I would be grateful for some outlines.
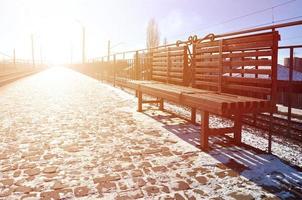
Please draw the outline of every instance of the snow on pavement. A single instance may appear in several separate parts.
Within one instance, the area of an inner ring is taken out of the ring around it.
[[[302,174],[300,170],[290,166],[281,161],[275,156],[257,153],[242,147],[230,146],[217,142],[216,148],[208,153],[202,151],[191,143],[199,144],[195,134],[198,128],[179,118],[173,117],[168,113],[155,110],[150,110],[143,113],[136,112],[136,99],[127,93],[65,68],[53,68],[0,88],[0,199],[166,199],[256,199],[301,198],[302,184]],[[156,119],[160,115],[160,120]]]

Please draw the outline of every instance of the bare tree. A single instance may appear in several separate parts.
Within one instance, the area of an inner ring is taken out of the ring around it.
[[[148,49],[150,49],[159,45],[160,41],[160,36],[157,23],[156,23],[155,19],[152,18],[149,22],[148,24],[147,31],[147,39],[146,44]]]

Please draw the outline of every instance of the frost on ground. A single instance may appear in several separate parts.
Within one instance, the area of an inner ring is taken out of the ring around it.
[[[263,154],[249,149],[230,145],[226,140],[217,138],[211,140],[213,148],[208,154],[196,148],[198,142],[199,127],[190,124],[185,120],[166,112],[151,109],[141,113],[136,112],[136,100],[133,96],[118,89],[99,82],[76,72],[62,68],[54,68],[0,88],[0,199],[141,199],[256,199],[301,198],[302,186],[302,174],[300,169],[292,167],[283,162],[275,156]],[[211,118],[212,125],[220,125],[226,122],[215,117]]]

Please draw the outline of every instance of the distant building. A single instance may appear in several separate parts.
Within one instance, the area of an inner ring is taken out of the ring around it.
[[[298,57],[294,57],[293,64],[293,69],[297,71],[302,72],[302,58]],[[284,66],[288,67],[289,69],[290,63],[290,58],[284,58]]]

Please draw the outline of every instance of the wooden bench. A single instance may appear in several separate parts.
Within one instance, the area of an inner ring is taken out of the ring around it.
[[[208,149],[208,138],[213,135],[224,135],[227,133],[233,133],[235,143],[241,144],[241,119],[243,114],[249,113],[274,112],[276,108],[276,81],[277,59],[279,35],[277,31],[273,31],[264,33],[210,40],[193,44],[193,56],[191,66],[188,65],[188,59],[187,46],[170,48],[162,48],[153,52],[152,63],[152,80],[148,81],[126,81],[124,85],[137,91],[138,95],[138,111],[141,112],[143,103],[160,103],[160,109],[164,109],[164,100],[191,107],[191,120],[195,124],[196,116],[196,109],[200,110],[202,115],[201,132],[201,149]],[[227,117],[234,120],[234,126],[225,128],[209,128],[209,113]],[[150,101],[143,101],[143,94],[154,96],[158,100]],[[191,81],[186,77],[192,77]],[[183,86],[190,84],[191,87]]]

